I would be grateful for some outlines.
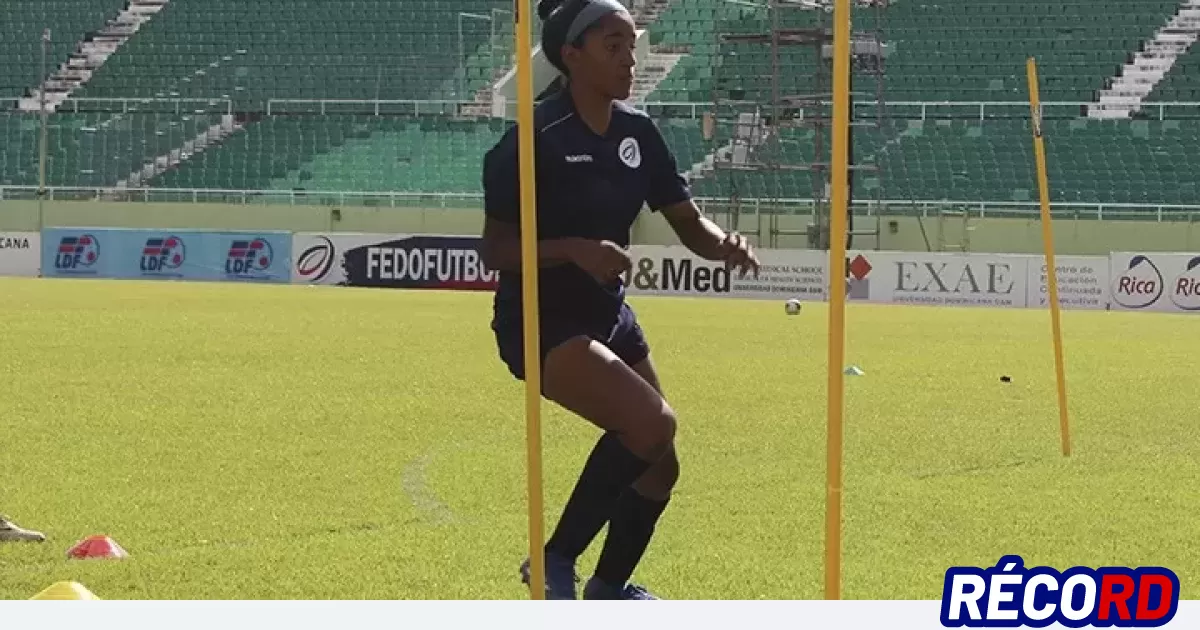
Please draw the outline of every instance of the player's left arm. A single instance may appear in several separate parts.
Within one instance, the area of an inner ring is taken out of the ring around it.
[[[669,223],[682,244],[698,256],[708,260],[726,262],[727,267],[737,267],[742,275],[751,270],[757,276],[759,269],[759,261],[751,246],[744,236],[736,232],[727,232],[703,215],[693,200],[689,199],[663,208],[659,211]]]
[[[678,171],[676,161],[656,125],[652,125],[653,129],[649,134],[646,156],[651,173],[651,191],[647,201],[651,210],[661,213],[671,226],[682,244],[698,256],[707,260],[726,262],[727,267],[738,267],[742,275],[751,270],[757,277],[759,266],[757,258],[745,237],[736,232],[727,232],[705,216],[692,198],[687,182]]]

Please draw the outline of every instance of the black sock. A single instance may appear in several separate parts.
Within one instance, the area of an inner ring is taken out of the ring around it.
[[[574,560],[579,557],[607,522],[620,495],[650,467],[652,463],[641,459],[622,445],[616,432],[608,432],[599,440],[591,453],[570,497],[556,528],[546,545],[546,549],[566,558]]]
[[[619,499],[610,520],[608,534],[594,574],[606,584],[619,588],[626,584],[647,548],[654,532],[657,522],[670,500],[658,501],[643,497],[631,487]]]

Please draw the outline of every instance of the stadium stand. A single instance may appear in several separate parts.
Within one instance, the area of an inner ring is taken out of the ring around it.
[[[106,20],[116,14],[124,4],[124,0],[5,0],[0,5],[0,59],[5,60],[0,65],[0,96],[13,97],[25,94],[40,81],[41,41],[44,29],[50,29],[53,35],[47,61],[52,68],[66,61],[77,41],[93,30],[103,26]]]
[[[439,193],[479,193],[479,158],[510,122],[475,113],[457,118],[436,107],[415,116],[411,108],[382,108],[378,117],[367,107],[335,103],[347,100],[471,100],[511,67],[511,4],[494,0],[172,0],[101,67],[51,119],[48,183],[54,186],[113,186],[220,122],[222,98],[231,101],[238,127],[176,166],[155,171],[149,185],[161,188]],[[884,11],[880,25],[890,48],[883,87],[859,71],[855,88],[861,100],[882,92],[888,102],[971,101],[1025,102],[1025,57],[1038,57],[1044,101],[1089,102],[1180,4],[1175,0],[897,1]],[[892,128],[855,130],[855,160],[880,165],[883,176],[855,176],[856,193],[898,199],[1023,201],[1035,198],[1026,108],[991,108],[983,118],[971,107],[918,120],[917,109],[893,108]],[[1054,200],[1102,203],[1195,203],[1200,113],[1168,112],[1167,120],[1091,120],[1060,110],[1046,126]],[[672,0],[649,28],[654,49],[686,54],[646,101],[709,103],[717,95],[767,100],[773,63],[766,44],[719,45],[718,32],[763,32],[769,24],[767,12],[749,2],[722,0]],[[63,63],[77,42],[122,9],[124,0],[8,0],[0,6],[0,52],[13,62],[0,65],[0,95],[19,96],[37,85],[40,29],[55,29],[50,64]],[[729,140],[727,130],[705,139],[698,108],[657,116],[657,121],[702,196],[742,196],[810,197],[814,185],[809,173],[715,175],[703,164]],[[0,186],[37,183],[37,116],[0,113]],[[1153,92],[1149,101],[1200,101],[1200,49],[1192,48]],[[785,93],[812,91],[816,59],[812,49],[796,48],[780,57]],[[795,162],[814,160],[811,130],[786,130],[770,145]],[[87,98],[124,98],[132,103],[119,113],[96,112]],[[197,99],[208,104],[178,110],[138,101],[142,99]],[[786,25],[812,26],[827,18],[815,12],[789,11]],[[327,104],[291,104],[266,114],[269,99],[330,100]],[[874,25],[875,9],[856,9],[858,29]],[[1158,118],[1147,107],[1141,117]]]
[[[1195,148],[1200,140],[1200,126],[1173,121],[1118,121],[1077,119],[1045,121],[1047,151],[1058,158],[1047,162],[1053,195],[1056,201],[1100,203],[1195,203],[1198,192],[1193,175],[1200,166]],[[1028,121],[1001,120],[977,121],[943,120],[926,122],[912,121],[904,133],[904,160],[889,152],[878,156],[884,170],[893,174],[889,191],[903,199],[986,199],[998,201],[1037,201],[1030,128]]]
[[[232,98],[240,110],[262,111],[267,99],[429,99],[438,94],[455,96],[459,14],[465,12],[490,16],[499,3],[489,0],[344,0],[337,2],[318,0],[174,0],[99,70],[80,94],[87,96],[148,96],[194,98]],[[490,25],[473,20],[463,22],[464,50],[477,51],[491,36]],[[477,89],[490,81],[489,68],[471,67],[470,87]]]
[[[464,192],[479,190],[479,157],[500,137],[507,123],[499,119],[481,122],[452,120],[440,117],[405,118],[350,115],[269,117],[232,138],[225,150],[201,155],[162,177],[157,185],[174,188],[196,188],[343,191]]]
[[[127,178],[144,163],[179,148],[205,130],[220,123],[221,115],[144,113],[122,114],[92,112],[75,114],[57,114],[51,117],[47,133],[47,184],[51,186],[84,187],[108,187]],[[35,116],[0,112],[0,185],[37,185],[39,173],[39,118]]]
[[[1126,55],[1161,25],[1178,3],[1173,0],[1141,0],[1133,4],[1119,0],[1094,0],[1034,3],[1017,0],[993,0],[982,2],[897,2],[886,9],[885,34],[893,49],[887,61],[886,95],[889,101],[976,101],[1021,100],[1025,98],[1024,61],[1030,55],[1037,57],[1044,82],[1043,97],[1049,101],[1088,101],[1104,80],[1118,70]],[[719,63],[723,52],[732,52],[719,44],[718,32],[765,32],[769,24],[764,12],[719,0],[676,0],[658,24],[669,33],[662,38],[667,44],[691,46],[689,58],[677,67],[650,100],[712,100],[714,88],[709,70]],[[760,53],[754,57],[738,56],[741,74],[751,78],[771,75],[770,56]],[[779,62],[795,76],[811,76],[815,69],[811,55],[791,53]],[[818,17],[813,11],[786,11],[782,25],[800,27],[817,25]],[[874,9],[861,8],[856,11],[861,29],[874,27]],[[876,86],[864,84],[857,89],[873,94]]]
[[[1190,51],[1179,58],[1176,62],[1172,70],[1156,88],[1151,96],[1152,100],[1168,102],[1200,102],[1200,46],[1194,45]],[[1191,116],[1196,118],[1200,115],[1193,111]]]

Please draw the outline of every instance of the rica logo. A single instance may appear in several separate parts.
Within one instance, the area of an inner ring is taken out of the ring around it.
[[[99,260],[100,252],[98,240],[90,233],[77,236],[66,236],[61,239],[54,262],[55,269],[67,271],[86,269],[91,267]]]
[[[241,240],[233,241],[228,252],[225,267],[226,274],[235,276],[248,275],[258,272],[266,272],[270,267],[273,261],[273,249],[268,241],[261,238],[257,238],[251,241]]]
[[[1172,288],[1171,299],[1174,304],[1181,309],[1192,311],[1200,310],[1200,256],[1192,258],[1186,265],[1183,272],[1176,278]]]
[[[335,258],[335,250],[332,241],[324,236],[317,237],[319,242],[303,251],[298,257],[296,266],[297,272],[301,278],[314,283],[319,282],[327,276],[331,269]]]
[[[149,238],[143,248],[140,267],[143,273],[159,273],[169,270],[178,269],[184,262],[186,258],[185,246],[183,240],[175,235],[158,238]]]
[[[1136,255],[1131,258],[1128,269],[1114,280],[1114,298],[1117,303],[1125,307],[1138,309],[1148,307],[1154,304],[1161,298],[1164,287],[1164,279],[1159,269],[1146,255]]]
[[[1050,567],[1025,568],[1021,556],[1007,555],[992,568],[952,567],[946,571],[940,619],[943,626],[991,628],[1010,627],[1044,627],[1057,623],[1069,628],[1092,627],[1160,627],[1171,621],[1178,609],[1180,583],[1175,573],[1163,567],[1142,567],[1135,569],[1124,567],[1073,567],[1061,573]]]

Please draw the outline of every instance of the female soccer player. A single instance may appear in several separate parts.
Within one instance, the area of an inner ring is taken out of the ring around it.
[[[674,445],[677,418],[664,398],[640,325],[626,301],[622,275],[631,269],[630,230],[643,205],[665,216],[684,245],[702,258],[758,273],[758,260],[742,236],[725,232],[701,215],[657,126],[647,115],[624,104],[632,90],[636,34],[633,19],[617,0],[541,0],[537,11],[544,22],[542,42],[546,57],[562,74],[565,87],[536,107],[535,113],[542,394],[603,430],[545,547],[547,599],[576,599],[575,566],[579,557],[607,522],[609,530],[594,574],[584,587],[583,599],[658,599],[628,581],[647,547],[680,473]],[[482,256],[486,265],[500,273],[492,323],[500,356],[517,379],[524,379],[518,142],[514,127],[484,157],[485,209]],[[528,584],[528,559],[521,570]]]

